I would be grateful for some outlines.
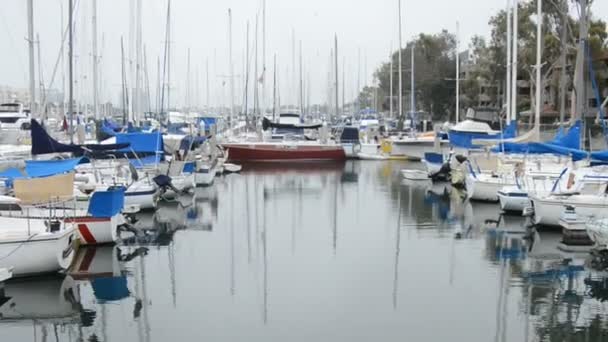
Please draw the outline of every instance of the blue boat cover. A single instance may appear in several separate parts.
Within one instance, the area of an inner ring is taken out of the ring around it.
[[[78,155],[84,155],[88,150],[96,152],[103,151],[112,151],[130,146],[127,144],[87,144],[83,145],[65,144],[59,142],[50,136],[42,126],[36,120],[32,119],[31,122],[31,129],[32,147],[31,151],[32,155],[48,154],[53,153],[72,153]]]
[[[196,164],[193,160],[192,162],[187,162],[184,164],[183,173],[194,173],[196,168]]]
[[[163,142],[162,135],[157,133],[122,133],[116,135],[116,144],[130,144],[130,147],[121,149],[117,152],[129,153],[130,152],[134,152],[138,154],[150,154],[163,153]]]
[[[180,145],[180,150],[185,151],[193,150],[197,148],[205,142],[207,138],[204,136],[197,136],[187,135],[181,140]]]
[[[61,160],[46,160],[42,161],[36,160],[29,160],[25,161],[25,174],[22,174],[18,168],[10,168],[0,173],[0,178],[4,178],[10,180],[28,178],[35,178],[48,177],[73,171],[77,165],[89,162],[88,158],[84,157]]]
[[[115,187],[105,191],[95,191],[91,197],[89,203],[88,212],[91,216],[100,218],[101,217],[111,217],[121,212],[124,206],[125,187]]]
[[[111,119],[109,119],[105,118],[103,124],[104,122],[104,125],[115,132],[119,132],[122,130],[122,126]]]
[[[442,154],[441,153],[431,152],[426,152],[424,155],[424,160],[429,163],[434,164],[442,164],[444,163],[444,159]]]
[[[127,284],[127,276],[118,276],[116,277],[100,278],[96,278],[91,281],[92,286],[94,293],[96,299],[101,302],[107,302],[118,301],[128,297],[130,295],[129,290]]]
[[[563,155],[573,155],[574,158],[585,158],[586,152],[580,150],[581,121],[577,120],[573,126],[572,125],[566,134],[562,127],[552,140],[542,143],[535,142],[525,143],[512,143],[506,142],[496,147],[491,151],[495,152],[514,153],[539,154],[549,153]]]
[[[509,125],[505,127],[501,133],[495,134],[490,135],[486,133],[470,132],[459,131],[451,130],[449,133],[449,141],[451,146],[462,148],[481,148],[482,146],[473,144],[473,141],[479,139],[490,140],[494,140],[509,139],[514,138],[517,134],[517,121],[512,121]]]

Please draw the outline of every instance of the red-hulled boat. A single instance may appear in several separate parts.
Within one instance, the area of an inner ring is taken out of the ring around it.
[[[305,161],[309,160],[314,161],[342,161],[346,159],[345,152],[341,145],[327,144],[322,144],[314,142],[257,142],[253,143],[227,143],[222,145],[228,152],[228,157],[229,161],[239,162],[252,161]]]

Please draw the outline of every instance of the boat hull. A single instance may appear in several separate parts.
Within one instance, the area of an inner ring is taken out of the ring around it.
[[[68,268],[74,257],[73,242],[77,234],[71,226],[55,233],[42,233],[30,235],[27,232],[27,225],[21,233],[5,237],[0,242],[0,268],[13,268],[13,277],[23,277],[57,272]],[[10,218],[1,218],[2,224],[17,226],[27,224],[26,219]],[[31,226],[40,224],[44,225],[44,220],[29,219]]]
[[[117,232],[117,228],[120,223],[122,223],[122,216],[118,214],[112,217],[103,218],[87,217],[79,217],[72,219],[67,219],[66,222],[74,222],[81,242],[84,245],[96,245],[111,244],[116,242],[118,238]]]
[[[501,208],[503,211],[516,212],[522,213],[525,208],[530,206],[530,201],[527,192],[516,189],[510,189],[509,187],[505,187],[498,191],[498,196]]]
[[[227,144],[223,147],[229,150],[229,162],[257,161],[261,161],[310,160],[342,161],[346,159],[346,154],[342,145],[327,145],[285,144]]]
[[[467,196],[472,200],[478,201],[495,202],[499,202],[498,192],[501,188],[508,184],[491,179],[480,179],[470,174],[467,174],[466,179],[466,186]]]

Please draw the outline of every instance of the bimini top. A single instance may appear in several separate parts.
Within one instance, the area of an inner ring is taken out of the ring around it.
[[[25,160],[25,170],[20,170],[17,168],[10,168],[0,173],[0,178],[8,179],[9,180],[31,178],[38,178],[47,177],[70,172],[74,170],[77,165],[81,164],[88,163],[89,159],[85,157],[78,158],[61,160]]]
[[[99,152],[113,151],[121,149],[127,148],[131,145],[125,143],[121,144],[109,144],[105,145],[101,144],[87,144],[83,145],[69,144],[64,144],[59,142],[50,136],[37,120],[31,119],[31,130],[32,144],[31,155],[37,155],[55,153],[72,153],[76,155],[83,155],[86,151]]]

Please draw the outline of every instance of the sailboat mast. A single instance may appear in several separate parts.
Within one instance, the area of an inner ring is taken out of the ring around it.
[[[27,0],[28,22],[28,38],[29,60],[29,79],[30,101],[30,110],[33,115],[34,109],[36,100],[35,87],[35,75],[34,36],[33,11],[33,0]]]
[[[261,99],[263,112],[265,112],[266,106],[266,88],[265,84],[266,72],[267,68],[266,67],[266,0],[262,0],[262,75],[261,79],[262,93]]]
[[[299,88],[300,108],[300,114],[302,115],[304,114],[303,101],[303,74],[302,53],[302,42],[300,39],[299,44],[299,77],[300,75]]]
[[[209,60],[207,57],[206,62],[206,104],[207,114],[211,113],[210,112],[210,94],[209,71]]]
[[[250,31],[250,23],[251,22],[247,21],[246,36],[246,49],[245,64],[246,62],[245,71],[245,78],[244,101],[244,107],[243,111],[245,115],[246,127],[249,127],[248,103],[249,76],[250,75],[249,68],[250,67],[249,60],[249,53],[250,43],[249,39]]]
[[[513,29],[512,52],[512,61],[511,74],[512,78],[511,83],[511,92],[510,121],[516,120],[517,112],[517,88],[518,66],[518,4],[519,0],[514,0],[513,13]]]
[[[277,95],[277,69],[276,54],[275,52],[274,59],[274,66],[273,85],[273,122],[276,122],[276,115]]]
[[[190,48],[188,48],[187,53],[187,65],[186,86],[186,91],[185,104],[187,109],[185,110],[190,111],[191,107],[191,96],[190,92],[191,88],[191,80],[190,76],[191,72],[191,61]]]
[[[142,93],[142,0],[137,0],[136,7],[136,25],[135,54],[136,54],[135,61],[135,94],[132,99],[133,103],[133,121],[138,123],[141,118],[142,107],[141,103]]]
[[[167,39],[166,44],[166,58],[167,80],[167,112],[169,112],[171,107],[170,95],[171,85],[171,76],[170,72],[171,60],[171,0],[168,0],[167,15],[167,29],[166,27],[167,32],[166,39]]]
[[[399,41],[398,64],[399,64],[398,69],[399,74],[398,77],[398,87],[399,95],[398,93],[399,98],[398,102],[399,102],[399,109],[398,116],[401,123],[402,118],[401,118],[403,110],[403,101],[402,96],[403,92],[402,69],[402,29],[401,6],[401,0],[398,0],[398,17]]]
[[[411,108],[410,121],[411,119],[412,128],[414,128],[414,116],[416,111],[415,94],[415,43],[412,43],[411,52],[411,72],[410,87],[411,95],[410,93]]]
[[[230,127],[233,127],[234,121],[233,122],[234,110],[234,76],[232,50],[232,16],[231,9],[228,9],[229,29],[229,60],[230,82]]]
[[[507,24],[506,50],[506,109],[506,118],[507,122],[510,122],[511,110],[511,93],[512,89],[511,85],[512,79],[512,73],[511,69],[512,63],[511,58],[512,46],[511,41],[512,35],[511,0],[507,0],[506,14]]]
[[[338,118],[340,114],[339,109],[339,79],[338,58],[338,44],[337,33],[335,36],[335,51],[334,55],[335,69],[335,112],[336,118],[335,116],[334,121]]]
[[[96,120],[99,120],[99,114],[98,87],[98,61],[97,38],[97,0],[92,0],[92,7],[93,11],[92,18],[92,36],[93,49],[92,53],[93,65],[93,104],[94,116]]]
[[[68,21],[69,29],[69,51],[68,55],[69,60],[68,62],[69,66],[68,75],[69,73],[68,80],[69,78],[68,91],[69,96],[68,98],[69,104],[68,102],[69,117],[70,123],[69,121],[70,139],[71,143],[73,143],[73,135],[74,131],[73,126],[73,71],[73,0],[69,0],[69,17]]]
[[[536,66],[536,78],[535,119],[535,129],[536,139],[539,140],[540,130],[540,126],[541,102],[542,86],[541,81],[542,52],[541,48],[542,30],[543,17],[542,14],[542,0],[537,0],[537,27]]]
[[[123,113],[123,125],[126,125],[128,113],[127,114],[128,108],[128,91],[126,85],[126,76],[124,56],[124,45],[123,38],[121,35],[121,57],[122,79],[122,91]]]
[[[390,57],[390,64],[389,85],[389,118],[393,118],[394,113],[393,102],[393,72],[394,74],[393,67],[393,57],[392,44],[391,42]]]
[[[456,106],[455,119],[455,123],[459,123],[460,105],[460,41],[459,32],[460,30],[459,23],[457,20],[456,25]]]
[[[346,57],[343,57],[342,76],[342,108],[343,114],[346,114],[345,99],[345,92],[346,86],[345,77],[346,61]],[[310,85],[310,82],[307,83]]]

